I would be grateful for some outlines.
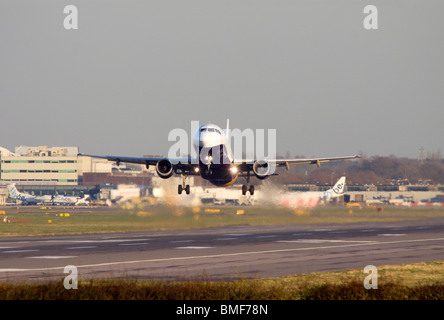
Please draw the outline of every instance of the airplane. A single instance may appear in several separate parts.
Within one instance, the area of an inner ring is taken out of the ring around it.
[[[43,198],[24,193],[19,192],[16,187],[15,184],[9,184],[7,187],[9,192],[9,196],[14,199],[22,201],[22,204],[29,205],[42,203],[46,200]]]
[[[42,196],[34,196],[26,193],[22,193],[17,190],[15,184],[11,184],[7,186],[11,198],[22,201],[22,204],[28,205],[45,204],[62,204],[66,205],[66,204],[70,205],[74,204],[75,205],[88,204],[90,201],[90,195],[85,195],[84,197],[66,196],[59,195],[53,196],[48,195]]]
[[[322,192],[306,191],[308,192],[288,192],[282,195],[278,198],[277,202],[284,207],[298,208],[303,207],[314,207],[318,205],[321,201],[326,201],[335,198],[340,197],[344,193],[346,177],[344,176],[338,180],[334,186],[326,191]]]
[[[54,195],[56,196],[52,196],[50,200],[48,200],[44,201],[52,204],[65,205],[75,205],[86,204],[90,201],[89,196],[90,195],[86,195],[83,197],[74,196]]]
[[[91,204],[92,200],[89,194],[85,194],[83,198],[79,198],[75,203],[76,207],[78,205],[87,205]]]
[[[200,126],[193,137],[193,146],[199,156],[192,158],[179,158],[175,159],[166,157],[162,158],[114,156],[84,154],[80,153],[77,155],[106,159],[110,161],[114,161],[118,165],[122,162],[140,164],[146,165],[147,170],[151,165],[155,166],[158,176],[164,179],[168,179],[174,174],[180,174],[182,178],[182,184],[178,185],[178,194],[182,194],[184,190],[186,194],[190,194],[190,187],[186,182],[187,177],[191,175],[196,175],[201,177],[216,186],[227,186],[231,185],[236,181],[238,177],[244,177],[247,183],[242,185],[242,194],[245,196],[248,190],[251,196],[254,194],[254,185],[250,185],[250,178],[252,174],[256,177],[261,180],[273,175],[276,167],[284,167],[288,170],[291,165],[314,164],[320,167],[321,163],[350,159],[355,159],[360,157],[359,155],[338,157],[287,159],[234,159],[233,153],[230,146],[230,139],[229,120],[227,120],[227,129],[223,130],[218,126],[214,124],[205,124]]]

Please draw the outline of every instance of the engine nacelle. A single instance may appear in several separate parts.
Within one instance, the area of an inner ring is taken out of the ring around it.
[[[267,178],[270,175],[271,171],[271,165],[267,162],[263,160],[257,160],[253,165],[253,171],[256,177],[262,180],[263,179]]]
[[[171,162],[167,159],[163,159],[159,161],[158,161],[156,165],[156,171],[159,176],[160,177],[164,179],[170,178],[172,176],[173,172],[173,166]]]

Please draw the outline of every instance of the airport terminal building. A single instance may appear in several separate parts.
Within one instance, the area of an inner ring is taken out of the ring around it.
[[[95,193],[99,192],[101,186],[125,184],[138,185],[149,187],[153,170],[149,174],[144,166],[136,165],[134,169],[124,165],[117,166],[111,161],[83,156],[78,156],[79,147],[54,147],[40,146],[36,147],[18,146],[13,153],[7,149],[0,147],[0,204],[5,203],[8,196],[6,186],[10,184],[16,184],[19,191],[39,196],[46,195],[55,195],[59,194],[77,196],[91,192]]]
[[[108,173],[112,171],[112,165],[109,161],[87,157],[78,156],[78,147],[51,147],[43,146],[35,147],[21,146],[15,148],[15,152],[13,153],[3,148],[0,149],[0,181],[2,185],[13,183],[21,185],[69,185],[73,186],[82,184],[83,174],[91,172]]]

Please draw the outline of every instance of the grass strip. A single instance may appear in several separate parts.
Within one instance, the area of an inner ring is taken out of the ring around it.
[[[366,275],[359,269],[335,272],[313,273],[309,274],[267,279],[245,279],[230,281],[208,281],[204,275],[199,279],[191,279],[187,281],[148,281],[126,280],[99,280],[79,281],[78,289],[66,290],[63,285],[63,280],[45,283],[21,284],[0,283],[0,300],[444,300],[444,260],[418,263],[378,267],[378,289],[364,289],[363,281]]]
[[[312,210],[275,208],[269,207],[248,207],[242,210],[243,214],[237,214],[239,207],[222,207],[216,212],[208,212],[202,207],[176,207],[155,206],[147,208],[127,210],[121,209],[106,209],[101,208],[84,210],[78,209],[62,209],[56,208],[45,210],[37,208],[30,208],[8,209],[1,219],[8,218],[9,223],[0,222],[0,237],[6,237],[77,234],[128,232],[155,231],[164,230],[184,230],[239,225],[296,225],[319,224],[340,224],[384,221],[389,222],[426,219],[444,217],[444,208],[409,208],[387,207],[382,211],[378,211],[374,208],[351,209],[342,206],[320,207]]]

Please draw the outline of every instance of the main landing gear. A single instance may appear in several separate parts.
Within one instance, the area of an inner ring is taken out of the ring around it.
[[[250,195],[254,195],[254,185],[250,185],[248,189],[247,185],[243,185],[242,188],[242,195],[246,195],[247,191],[251,192],[250,193]]]
[[[254,195],[254,185],[250,185],[250,173],[249,170],[247,174],[246,181],[247,185],[242,185],[242,195],[246,195],[247,191],[251,192],[250,193],[250,195]]]
[[[182,175],[182,184],[180,185],[178,185],[178,194],[182,194],[182,191],[185,191],[187,195],[190,194],[190,185],[186,184],[187,175],[186,177],[183,173]]]

